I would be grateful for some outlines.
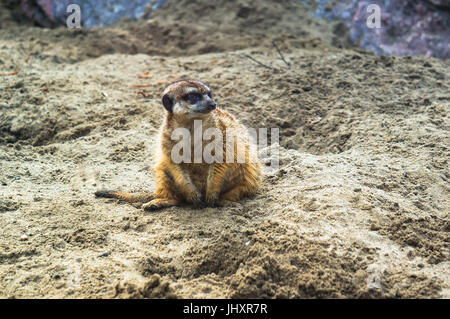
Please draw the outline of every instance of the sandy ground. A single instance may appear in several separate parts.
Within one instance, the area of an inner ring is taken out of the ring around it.
[[[332,47],[345,42],[335,26],[308,18],[308,8],[293,0],[255,5],[250,1],[219,1],[214,5],[205,0],[183,7],[170,2],[150,20],[120,23],[108,29],[46,30],[14,22],[7,10],[0,10],[0,72],[20,72],[16,75],[0,77],[0,298],[120,298],[135,297],[316,298],[327,297],[450,298],[450,290],[449,101],[449,61],[418,57],[411,58],[379,57],[363,50]],[[197,78],[211,84],[218,105],[230,111],[249,127],[280,127],[280,167],[276,171],[266,165],[263,185],[256,197],[244,200],[240,208],[207,208],[175,207],[152,213],[112,200],[94,198],[94,191],[101,188],[135,191],[151,190],[156,185],[151,169],[156,147],[156,135],[164,112],[159,99],[166,82],[178,77]],[[271,43],[275,39],[292,67],[288,70]],[[274,69],[266,69],[242,55],[246,53]],[[137,83],[151,85],[142,89],[131,86]],[[137,78],[149,69],[149,79]]]

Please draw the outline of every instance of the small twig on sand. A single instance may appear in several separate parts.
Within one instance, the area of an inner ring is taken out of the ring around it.
[[[289,62],[286,61],[283,55],[277,45],[276,44],[274,39],[272,42],[272,43],[275,48],[280,56],[282,61],[287,65],[290,70],[290,68],[291,66]]]
[[[145,92],[146,91],[140,90],[142,91],[138,91],[137,94],[139,94],[143,96],[145,98],[149,97],[148,96]]]
[[[20,72],[16,71],[14,71],[12,72],[0,73],[0,76],[9,76],[16,75]]]
[[[260,62],[251,56],[247,54],[243,53],[242,55],[245,57],[249,58],[250,59],[255,62],[261,66],[265,68],[271,69],[275,69],[274,68],[266,65]]]

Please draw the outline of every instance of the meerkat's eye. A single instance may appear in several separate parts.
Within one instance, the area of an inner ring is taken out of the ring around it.
[[[201,94],[197,93],[187,93],[183,98],[184,100],[190,102],[188,103],[194,104],[200,101],[202,98]]]
[[[211,98],[212,98],[212,94],[213,93],[209,92],[206,94]]]

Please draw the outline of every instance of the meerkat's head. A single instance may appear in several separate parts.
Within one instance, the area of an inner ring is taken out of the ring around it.
[[[192,118],[199,118],[207,116],[212,111],[216,108],[216,104],[212,98],[211,89],[205,84],[197,80],[181,80],[172,83],[164,90],[162,99],[163,107],[169,112],[181,116]]]

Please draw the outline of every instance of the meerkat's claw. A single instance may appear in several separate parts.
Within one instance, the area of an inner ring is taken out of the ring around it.
[[[206,203],[209,207],[213,207],[216,206],[216,202],[217,202],[219,196],[217,194],[213,195],[211,195],[207,194],[206,199]]]
[[[210,199],[212,200],[207,200],[205,204],[206,204],[207,207],[216,207],[217,205],[217,199]]]
[[[197,194],[191,199],[193,204],[198,204],[202,202],[202,196],[199,194]]]
[[[205,206],[210,207],[216,207],[217,205],[216,206],[216,201],[207,201],[205,204]]]
[[[145,211],[154,211],[159,209],[163,207],[161,206],[160,205],[149,202],[150,203],[143,204],[141,208]]]

